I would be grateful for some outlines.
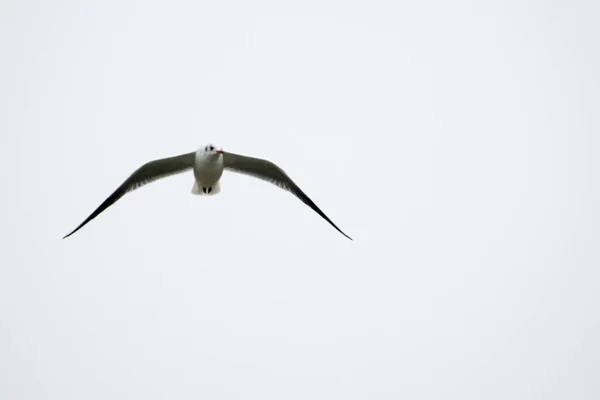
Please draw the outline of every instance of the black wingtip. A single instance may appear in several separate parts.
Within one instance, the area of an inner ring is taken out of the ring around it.
[[[334,226],[340,233],[350,240],[353,241],[353,239],[338,228],[335,226]]]
[[[88,222],[87,220],[75,229],[66,235],[62,238],[63,240],[71,236],[84,226]]]

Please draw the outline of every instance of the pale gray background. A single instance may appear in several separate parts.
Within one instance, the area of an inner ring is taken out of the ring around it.
[[[598,162],[600,70],[599,2],[361,1],[244,2],[210,1],[2,1],[0,5],[1,62],[2,244],[0,275],[0,399],[596,399],[600,397],[600,280]],[[266,183],[230,173],[222,177],[222,193],[209,199],[190,195],[192,173],[165,180],[130,194],[70,239],[61,240],[136,168],[147,160],[190,151],[212,141],[231,151],[268,158],[279,163],[355,242],[348,241],[294,197]]]

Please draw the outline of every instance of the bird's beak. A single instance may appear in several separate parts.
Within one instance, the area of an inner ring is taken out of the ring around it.
[[[221,149],[220,149],[216,151],[218,154],[223,154],[223,150]]]

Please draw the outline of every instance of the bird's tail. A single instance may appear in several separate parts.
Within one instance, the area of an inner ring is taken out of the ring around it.
[[[197,182],[195,180],[193,187],[191,191],[192,194],[199,195],[214,195],[220,193],[220,182],[215,183],[211,186],[199,186]]]

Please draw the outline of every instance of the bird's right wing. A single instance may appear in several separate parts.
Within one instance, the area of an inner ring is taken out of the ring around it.
[[[236,172],[267,181],[293,194],[318,214],[330,224],[339,232],[350,240],[353,240],[333,223],[319,208],[295,183],[281,168],[272,162],[264,159],[249,157],[227,152],[223,152],[224,160],[224,168]]]
[[[151,182],[165,177],[183,172],[193,167],[195,158],[195,152],[189,153],[167,158],[160,159],[148,162],[139,168],[124,181],[102,204],[75,229],[63,238],[69,237],[129,192],[137,189]]]

